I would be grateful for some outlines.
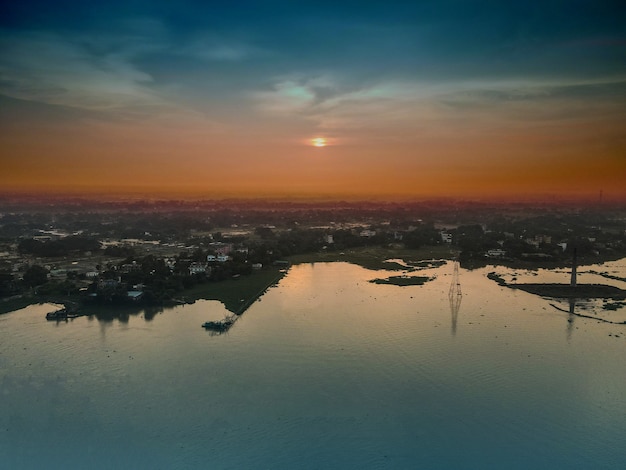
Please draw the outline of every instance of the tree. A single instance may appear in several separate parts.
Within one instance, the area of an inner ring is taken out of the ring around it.
[[[48,270],[41,266],[37,265],[33,265],[27,269],[23,277],[24,282],[28,287],[32,287],[44,284],[47,282]]]

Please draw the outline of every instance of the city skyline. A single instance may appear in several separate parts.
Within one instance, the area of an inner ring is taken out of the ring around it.
[[[451,197],[514,198],[551,194],[595,197],[602,191],[606,199],[626,199],[626,147],[623,124],[626,120],[626,35],[623,28],[625,8],[620,2],[464,2],[460,1],[363,3],[349,2],[240,2],[228,5],[211,2],[111,2],[92,6],[73,1],[47,2],[29,1],[0,6],[0,145],[3,153],[0,184],[7,192],[132,193],[252,197]]]

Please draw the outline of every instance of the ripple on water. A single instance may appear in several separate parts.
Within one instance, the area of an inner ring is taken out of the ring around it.
[[[261,468],[547,468],[620,468],[626,457],[620,438],[626,434],[626,372],[622,366],[626,341],[607,336],[620,327],[577,318],[572,328],[566,313],[553,310],[546,299],[502,288],[485,277],[487,270],[460,271],[463,296],[455,314],[448,299],[450,265],[422,271],[438,278],[422,286],[401,287],[368,283],[369,278],[387,276],[344,263],[294,266],[276,289],[271,289],[241,317],[227,335],[211,336],[199,327],[209,312],[218,313],[219,305],[200,304],[165,310],[150,321],[132,315],[125,324],[84,318],[57,325],[43,319],[50,306],[35,306],[0,317],[0,389],[7,414],[0,414],[0,444],[6,463],[37,467],[37,456],[29,457],[25,446],[42,449],[50,462],[107,467],[112,464],[174,468]],[[71,455],[48,444],[52,430],[80,445],[71,447]],[[124,463],[109,454],[124,455]]]

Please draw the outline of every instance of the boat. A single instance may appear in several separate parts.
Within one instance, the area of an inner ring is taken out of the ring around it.
[[[45,315],[47,320],[65,320],[75,318],[81,316],[75,309],[71,309],[67,307],[64,307],[55,311],[49,312]]]
[[[222,321],[207,321],[201,326],[208,330],[216,331],[221,332],[225,332],[232,326],[233,322],[232,320],[226,320]]]

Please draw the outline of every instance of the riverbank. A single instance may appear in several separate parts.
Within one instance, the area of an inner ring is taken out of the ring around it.
[[[31,294],[20,294],[0,301],[0,314],[7,313],[25,308],[30,305],[38,303],[43,303],[44,301]]]
[[[600,284],[581,284],[574,286],[567,284],[543,283],[514,283],[510,284],[504,283],[503,285],[510,288],[522,290],[529,293],[545,297],[578,299],[583,298],[595,298],[619,300],[626,299],[626,290],[621,289],[613,286]]]
[[[464,259],[461,255],[461,267],[470,270],[482,268],[489,265],[500,266],[512,269],[524,269],[528,270],[547,269],[554,269],[571,268],[572,262],[572,258],[567,258],[552,260],[535,259],[529,260],[509,258],[489,258],[485,257]],[[626,254],[621,252],[613,252],[602,255],[588,255],[578,256],[577,262],[579,266],[586,266],[599,265],[624,258]]]
[[[284,269],[272,266],[241,277],[215,282],[209,282],[192,287],[177,294],[177,298],[158,306],[128,303],[116,305],[85,302],[85,298],[79,295],[61,296],[40,296],[32,294],[26,294],[0,302],[0,314],[19,310],[33,304],[51,303],[62,305],[69,302],[81,304],[80,310],[86,315],[94,315],[98,317],[106,317],[125,316],[137,314],[143,310],[156,312],[178,304],[191,303],[201,299],[212,300],[217,300],[223,303],[226,309],[237,314],[241,314],[269,288],[283,277],[285,273]]]

